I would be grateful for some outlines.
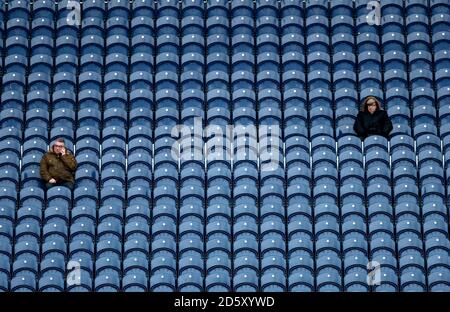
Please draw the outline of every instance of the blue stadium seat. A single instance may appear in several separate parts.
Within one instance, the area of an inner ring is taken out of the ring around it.
[[[62,274],[51,273],[39,279],[39,291],[44,292],[63,292],[64,290],[64,279]]]
[[[157,273],[155,273],[150,279],[150,289],[154,291],[163,291],[161,292],[175,291],[175,278],[173,273],[165,272],[161,270],[163,272]]]
[[[36,291],[36,276],[24,275],[18,275],[11,279],[11,289],[9,289],[13,292],[31,292]]]

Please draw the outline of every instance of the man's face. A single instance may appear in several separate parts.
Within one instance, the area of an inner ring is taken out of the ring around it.
[[[57,141],[54,145],[54,149],[55,153],[62,153],[63,150],[65,146],[64,147],[64,143],[58,142]]]

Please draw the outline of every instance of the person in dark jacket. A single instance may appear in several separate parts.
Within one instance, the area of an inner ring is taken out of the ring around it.
[[[372,96],[368,96],[364,101],[361,110],[358,114],[356,120],[354,124],[354,130],[359,137],[363,140],[369,136],[374,135],[379,135],[388,138],[391,131],[392,131],[393,127],[392,123],[388,116],[387,112],[382,109],[380,103],[376,98]]]
[[[40,164],[40,174],[46,185],[47,189],[56,186],[64,186],[73,189],[74,183],[74,174],[76,170],[77,164],[75,157],[66,149],[63,138],[61,138],[56,140],[54,145],[50,149],[42,158]]]

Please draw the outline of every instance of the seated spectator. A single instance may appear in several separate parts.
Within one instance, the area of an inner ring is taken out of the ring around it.
[[[77,164],[75,157],[66,149],[63,138],[58,138],[47,153],[43,157],[40,163],[40,175],[46,184],[46,188],[48,189],[55,186],[65,186],[72,190],[74,185],[74,174],[76,170]]]
[[[387,112],[382,109],[380,103],[376,98],[372,96],[368,96],[364,101],[361,110],[358,114],[356,120],[354,124],[354,130],[359,137],[363,140],[369,136],[374,135],[379,135],[388,138],[391,131],[392,131],[393,127],[392,123],[388,116]]]

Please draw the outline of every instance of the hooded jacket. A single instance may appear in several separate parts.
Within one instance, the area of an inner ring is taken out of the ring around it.
[[[57,183],[66,182],[74,182],[74,175],[77,165],[75,157],[67,151],[64,156],[57,154],[52,151],[48,151],[43,157],[40,163],[40,174],[43,180],[47,182],[51,179],[55,179]]]
[[[354,124],[354,130],[358,136],[364,139],[371,135],[380,135],[388,138],[389,135],[393,128],[392,123],[388,116],[386,111],[382,110],[378,110],[371,114],[368,112],[359,112],[357,116],[356,120]]]

